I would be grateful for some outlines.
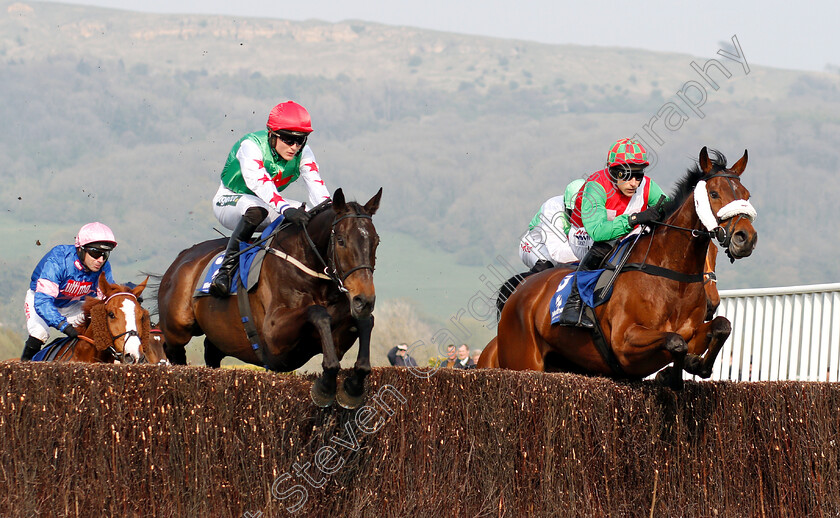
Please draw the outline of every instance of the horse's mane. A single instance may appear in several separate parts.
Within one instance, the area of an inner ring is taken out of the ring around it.
[[[664,211],[663,221],[666,220],[682,206],[686,199],[693,193],[694,189],[704,176],[698,161],[693,166],[689,168],[684,176],[678,180],[672,193],[670,201],[665,204]],[[709,149],[709,157],[713,167],[710,174],[714,174],[726,169],[727,163],[726,157],[719,150]]]

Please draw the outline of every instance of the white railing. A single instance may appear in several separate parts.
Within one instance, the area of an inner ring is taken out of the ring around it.
[[[840,283],[804,286],[720,291],[721,303],[716,314],[725,316],[732,324],[732,333],[718,356],[711,379],[718,380],[753,381],[781,380],[818,381],[840,381]]]

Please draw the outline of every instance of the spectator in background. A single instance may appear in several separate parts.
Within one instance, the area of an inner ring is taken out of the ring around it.
[[[387,357],[389,362],[391,366],[396,366],[397,354],[397,350],[398,350],[397,346],[393,346],[387,353]]]
[[[470,354],[471,360],[473,363],[473,367],[471,368],[477,368],[477,365],[480,357],[482,353],[482,349],[473,349],[471,353]]]
[[[407,367],[416,367],[417,363],[415,359],[408,354],[408,347],[406,343],[401,343],[396,346],[396,355],[395,362],[392,364],[396,366]]]
[[[447,345],[447,358],[440,363],[440,367],[447,368],[454,368],[457,361],[456,348],[454,344]]]
[[[454,368],[459,369],[469,369],[474,368],[477,366],[469,356],[469,347],[465,344],[461,344],[457,349],[457,357],[455,363]]]

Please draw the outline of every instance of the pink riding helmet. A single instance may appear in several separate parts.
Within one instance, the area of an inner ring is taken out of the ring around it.
[[[102,223],[98,222],[92,222],[81,227],[75,239],[75,247],[82,247],[92,243],[105,243],[110,244],[112,248],[117,246],[117,242],[111,229]]]

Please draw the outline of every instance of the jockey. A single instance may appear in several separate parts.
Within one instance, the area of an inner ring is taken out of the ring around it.
[[[569,235],[569,243],[576,256],[581,259],[578,270],[590,270],[598,268],[617,240],[631,232],[635,227],[652,222],[661,217],[659,210],[655,207],[663,193],[660,187],[643,172],[649,164],[644,147],[638,142],[625,138],[614,143],[608,153],[606,167],[588,177],[571,215],[571,227]],[[595,325],[584,312],[576,281],[559,320],[558,324],[591,328]]]
[[[570,229],[570,217],[575,204],[575,200],[585,180],[581,178],[572,181],[566,188],[563,196],[555,196],[543,203],[539,210],[529,223],[529,229],[521,239],[519,254],[524,264],[535,273],[552,267],[560,263],[569,263],[578,261],[568,242],[568,233]]]
[[[98,285],[100,273],[104,272],[108,281],[114,283],[108,254],[116,247],[117,242],[110,228],[98,221],[82,226],[75,239],[75,245],[59,245],[53,248],[40,260],[31,277],[30,286],[25,297],[24,308],[29,335],[20,360],[29,362],[49,338],[49,327],[55,328],[72,338],[79,336],[74,327],[85,322],[82,308],[84,297],[91,296],[102,298],[103,294]]]
[[[274,107],[269,114],[266,130],[247,134],[233,145],[221,174],[221,183],[213,199],[214,214],[221,224],[232,231],[225,253],[225,258],[210,287],[210,293],[218,298],[230,295],[231,273],[238,265],[239,242],[248,240],[256,230],[264,229],[282,214],[285,219],[302,227],[308,222],[309,216],[300,202],[284,198],[279,193],[300,177],[304,180],[312,207],[330,199],[329,192],[320,176],[318,165],[307,141],[312,129],[310,115],[304,107],[290,100]]]

